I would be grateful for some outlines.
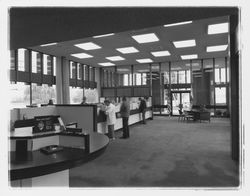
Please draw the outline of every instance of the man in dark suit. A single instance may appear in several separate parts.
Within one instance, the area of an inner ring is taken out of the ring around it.
[[[128,123],[130,112],[130,106],[126,98],[127,97],[123,97],[122,99],[122,103],[120,109],[120,114],[122,118],[123,126],[123,137],[121,137],[122,139],[129,138],[129,127]]]
[[[147,105],[146,107],[146,102],[144,98],[139,98],[140,102],[139,110],[141,114],[142,112],[142,123],[145,124],[146,124],[145,117],[146,109]]]

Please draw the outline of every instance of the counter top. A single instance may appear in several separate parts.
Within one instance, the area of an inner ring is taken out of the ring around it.
[[[100,155],[105,150],[108,145],[109,141],[108,137],[102,134],[96,133],[90,133],[90,153],[87,153],[84,149],[78,148],[72,148],[66,147],[61,151],[53,153],[48,155],[43,153],[38,150],[28,152],[26,157],[21,161],[16,159],[15,152],[10,152],[10,167],[9,171],[11,180],[15,180],[35,177],[48,174],[53,173],[74,167],[78,165],[89,161]]]

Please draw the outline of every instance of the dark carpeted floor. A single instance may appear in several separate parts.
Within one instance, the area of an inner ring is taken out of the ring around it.
[[[234,187],[239,185],[239,175],[237,163],[231,160],[230,149],[230,126],[229,119],[212,119],[211,123],[206,122],[200,123],[190,123],[178,122],[176,117],[155,117],[153,121],[149,120],[146,125],[137,124],[130,128],[130,139],[123,140],[118,139],[110,143],[104,154],[94,160],[79,167],[71,169],[70,174],[70,186],[73,187]],[[115,136],[120,137],[122,132],[117,132]]]

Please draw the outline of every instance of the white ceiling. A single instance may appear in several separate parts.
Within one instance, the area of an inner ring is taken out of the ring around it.
[[[64,56],[68,59],[77,62],[97,67],[101,67],[97,63],[111,62],[118,66],[124,65],[139,64],[136,60],[137,59],[151,58],[154,62],[181,61],[180,55],[198,54],[198,59],[203,59],[216,57],[224,57],[228,56],[228,50],[221,52],[214,52],[206,53],[206,46],[223,45],[228,44],[229,35],[228,33],[209,35],[207,33],[208,25],[227,22],[229,21],[227,16],[224,17],[214,18],[193,21],[193,23],[184,25],[168,27],[160,26],[150,28],[131,31],[118,33],[114,32],[115,34],[108,37],[94,38],[92,37],[69,41],[59,43],[55,45],[42,47],[38,46],[31,47],[33,50],[57,56]],[[157,42],[139,44],[130,36],[141,34],[145,34],[147,33],[155,33],[160,40]],[[190,39],[196,39],[196,47],[178,48],[174,48],[173,41],[189,40]],[[101,49],[86,51],[75,46],[75,44],[85,43],[86,42],[92,42],[102,47]],[[123,54],[116,50],[116,48],[128,47],[132,46],[139,50],[139,53]],[[150,53],[152,52],[162,50],[168,50],[171,55],[163,57],[155,57]],[[81,53],[83,52],[92,55],[93,58],[80,59],[71,56],[70,54],[77,53]],[[104,58],[110,56],[121,56],[126,60],[113,62]]]

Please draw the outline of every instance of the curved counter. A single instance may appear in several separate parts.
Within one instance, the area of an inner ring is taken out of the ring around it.
[[[16,152],[10,152],[10,180],[13,181],[15,180],[30,179],[41,176],[51,174],[65,170],[67,170],[80,164],[82,164],[94,159],[98,156],[103,153],[108,145],[109,141],[108,137],[102,134],[96,133],[92,133],[89,135],[90,143],[89,141],[90,146],[89,153],[84,150],[86,149],[67,147],[63,147],[63,150],[52,154],[45,154],[39,150],[29,151],[25,157],[25,159],[20,160],[16,158]],[[78,135],[67,134],[67,136],[71,136],[82,137],[82,135],[76,136]],[[54,133],[58,135],[63,133]],[[21,139],[22,137],[17,138]]]

